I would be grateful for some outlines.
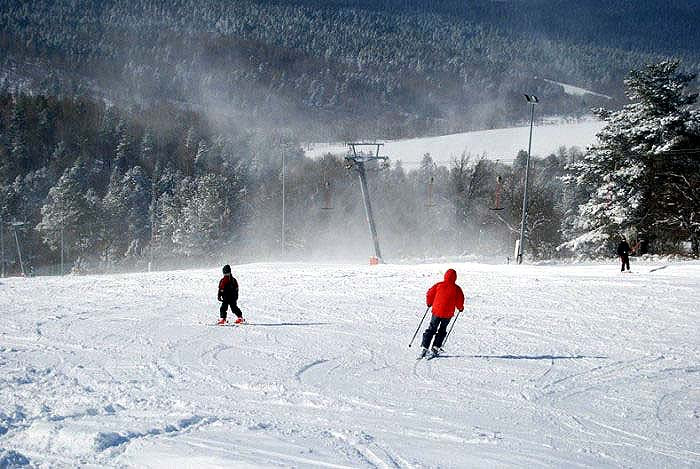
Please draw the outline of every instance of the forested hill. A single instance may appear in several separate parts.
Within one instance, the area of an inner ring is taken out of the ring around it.
[[[292,128],[301,139],[332,139],[356,137],[404,137],[503,126],[526,118],[521,93],[528,92],[542,96],[541,114],[577,115],[605,102],[606,107],[622,101],[622,79],[632,69],[670,55],[681,57],[687,70],[699,70],[700,7],[698,0],[622,1],[523,0],[519,1],[319,0],[238,1],[210,0],[35,0],[5,0],[0,3],[0,91],[18,91],[66,96],[89,95],[126,107],[167,101],[188,110],[205,111],[216,121],[243,128]],[[612,96],[613,102],[592,95],[572,96],[565,94],[563,88],[544,79],[568,83]]]

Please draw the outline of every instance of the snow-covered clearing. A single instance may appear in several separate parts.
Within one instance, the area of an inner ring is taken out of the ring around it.
[[[529,136],[529,126],[518,127],[478,131],[434,137],[385,141],[380,153],[394,161],[400,160],[406,169],[415,169],[425,154],[429,153],[435,162],[448,166],[464,152],[477,159],[485,154],[488,159],[511,163],[521,149],[527,151]],[[591,119],[579,122],[538,125],[533,129],[532,154],[539,157],[545,157],[563,147],[577,147],[583,150],[587,146],[596,142],[596,134],[605,126],[603,122]],[[345,156],[349,148],[341,143],[314,143],[306,145],[305,152],[307,157],[318,158],[328,153]]]
[[[612,99],[612,97],[607,95],[588,90],[583,88],[568,84],[548,79],[544,79],[544,81],[561,86],[564,92],[571,95],[578,96],[592,95],[608,99]]]
[[[644,264],[632,262],[633,274],[620,274],[616,265],[530,266],[471,264],[388,265],[254,264],[233,267],[241,286],[241,308],[253,324],[240,327],[209,326],[218,316],[216,292],[220,269],[86,277],[0,279],[0,466],[26,463],[39,466],[228,467],[290,466],[299,467],[699,467],[700,459],[700,263]],[[446,267],[455,267],[468,304],[446,345],[448,356],[416,362],[417,345],[406,347],[424,311],[424,291],[440,279]]]

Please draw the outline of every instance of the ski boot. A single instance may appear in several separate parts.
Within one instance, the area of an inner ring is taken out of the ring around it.
[[[222,325],[226,325],[226,320],[225,318],[221,318],[217,323],[217,325],[224,326]]]
[[[419,360],[426,357],[427,353],[428,353],[428,349],[424,347],[422,347],[417,358]]]
[[[437,347],[432,347],[430,351],[431,353],[431,357],[429,358],[434,358],[439,356],[443,351],[441,348]]]
[[[245,322],[245,319],[243,317],[239,317],[234,321],[236,325],[237,324],[241,324]]]

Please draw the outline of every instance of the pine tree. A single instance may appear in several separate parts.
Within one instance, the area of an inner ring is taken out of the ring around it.
[[[124,194],[126,210],[124,221],[127,229],[127,234],[129,241],[129,246],[126,252],[127,256],[137,256],[141,254],[141,247],[144,246],[151,235],[151,226],[149,216],[149,208],[151,196],[151,184],[146,175],[140,166],[135,166],[127,171],[123,179]]]
[[[171,167],[166,167],[162,171],[158,171],[153,177],[152,198],[149,208],[149,217],[151,221],[153,233],[152,240],[154,244],[152,248],[163,256],[173,252],[173,235],[179,223],[180,205],[178,200],[175,195],[180,181],[182,180],[182,176]]]
[[[130,157],[130,136],[128,130],[124,121],[122,120],[119,124],[117,132],[119,140],[115,152],[112,168],[113,171],[117,171],[118,173],[122,173],[129,167]]]
[[[184,181],[178,188],[178,197],[182,203],[178,226],[174,229],[173,240],[181,253],[188,255],[208,254],[217,248],[215,242],[225,239],[225,233],[222,227],[224,223],[226,192],[226,182],[223,177],[211,174],[192,180]]]
[[[149,129],[146,129],[144,133],[143,137],[141,141],[140,158],[141,165],[147,169],[145,170],[154,170],[157,164],[155,157],[155,147],[153,135]]]
[[[583,158],[570,166],[571,181],[590,194],[590,200],[579,206],[575,224],[577,237],[564,245],[577,252],[596,255],[611,252],[613,239],[619,234],[632,229],[651,237],[663,237],[664,227],[658,224],[665,218],[663,213],[674,208],[659,202],[657,166],[666,162],[670,153],[697,142],[700,114],[690,107],[697,99],[697,94],[687,94],[686,89],[695,76],[679,72],[679,61],[664,61],[632,72],[625,82],[630,103],[618,111],[596,109],[595,114],[607,123],[598,135],[598,143],[590,147]]]
[[[100,228],[97,215],[100,210],[100,203],[93,190],[87,187],[87,171],[84,165],[77,162],[74,166],[65,170],[58,182],[49,191],[47,199],[41,210],[41,220],[35,229],[42,235],[43,242],[48,245],[50,249],[55,250],[60,247],[62,232],[65,246],[76,252],[84,252],[94,248],[99,240]]]
[[[114,176],[102,203],[105,216],[105,228],[111,241],[111,253],[118,258],[128,251],[135,256],[134,246],[143,246],[150,235],[149,208],[151,193],[151,185],[140,166],[136,166],[126,171],[122,177]]]
[[[203,175],[210,172],[214,169],[210,161],[210,151],[208,146],[205,140],[200,140],[199,144],[198,144],[194,162],[195,170],[197,175]]]
[[[9,131],[11,140],[10,145],[10,166],[13,172],[12,176],[23,175],[29,168],[29,150],[27,147],[27,131],[28,133],[26,101],[24,96],[19,96],[15,98],[10,123],[10,127]]]

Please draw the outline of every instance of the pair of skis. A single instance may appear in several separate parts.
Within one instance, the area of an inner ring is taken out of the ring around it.
[[[240,323],[230,322],[228,322],[221,324],[217,322],[213,323],[204,323],[209,326],[228,327],[238,327],[247,325],[251,325],[252,324],[246,321],[244,321]]]
[[[444,349],[440,349],[436,352],[432,350],[426,350],[421,352],[417,358],[417,360],[421,360],[424,359],[428,360],[428,361],[439,357],[444,353]]]

